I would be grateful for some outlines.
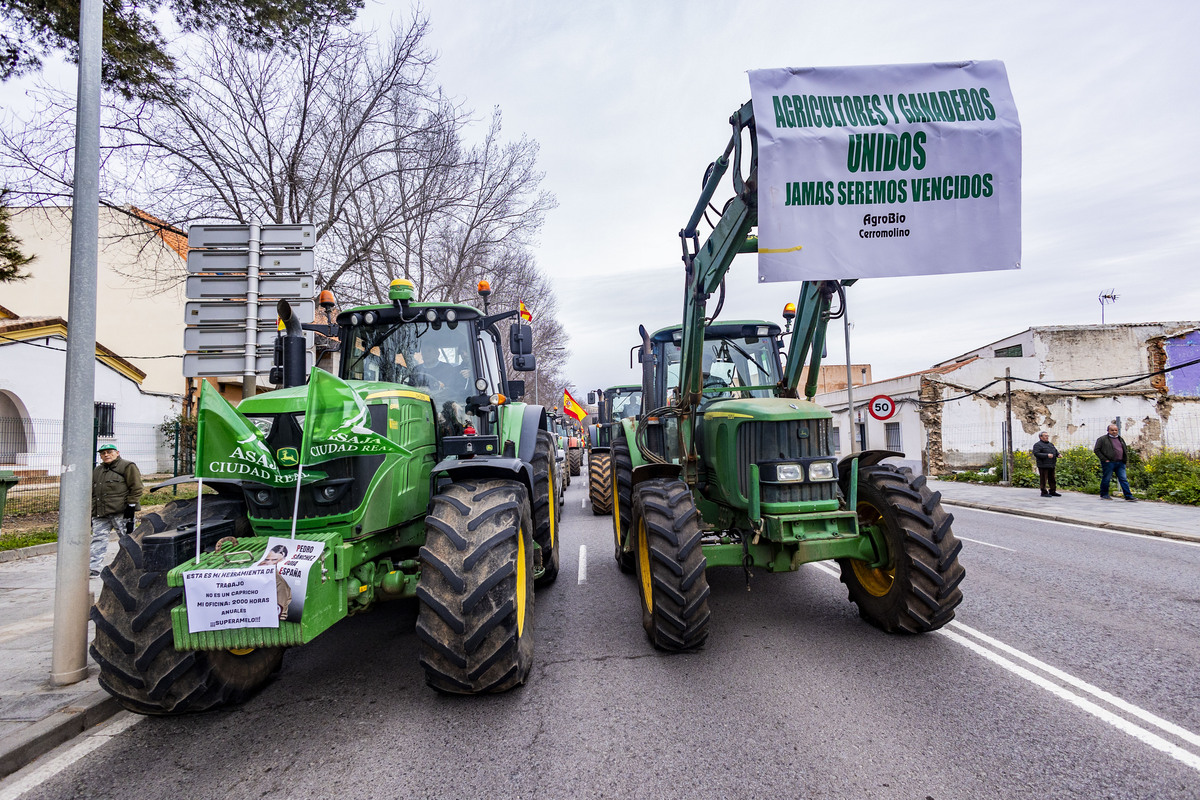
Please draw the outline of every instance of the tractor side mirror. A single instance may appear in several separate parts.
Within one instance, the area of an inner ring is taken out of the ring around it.
[[[533,354],[533,340],[532,329],[530,325],[518,323],[515,323],[510,326],[510,350],[513,356],[526,356]]]
[[[588,393],[587,397],[587,401],[589,405],[594,405],[597,401],[596,392],[593,391]]]
[[[519,400],[524,397],[526,390],[525,380],[510,380],[507,382],[508,390],[508,394],[512,400]]]
[[[513,366],[515,371],[527,372],[536,370],[536,358],[532,355],[513,355]]]

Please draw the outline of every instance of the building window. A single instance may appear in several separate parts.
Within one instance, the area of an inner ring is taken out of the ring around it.
[[[899,452],[903,452],[901,438],[900,423],[885,423],[885,429],[887,449]]]
[[[1011,357],[1016,358],[1023,357],[1023,351],[1021,343],[1014,345],[998,349],[994,351],[994,356],[997,358],[1007,358]]]
[[[114,427],[115,413],[115,404],[109,403],[99,403],[98,401],[95,405],[95,418],[96,432],[98,437],[113,437],[115,433]]]
[[[830,435],[832,442],[832,453],[837,454],[841,453],[840,438],[840,430],[838,426],[832,426]]]

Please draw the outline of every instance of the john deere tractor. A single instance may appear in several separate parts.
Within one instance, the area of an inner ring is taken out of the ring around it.
[[[749,582],[752,571],[787,572],[813,561],[837,560],[850,596],[864,619],[888,632],[929,632],[950,622],[961,599],[960,544],[951,530],[952,519],[923,477],[882,462],[901,453],[875,449],[837,458],[831,439],[831,412],[813,402],[828,321],[841,313],[830,309],[854,280],[804,282],[796,304],[797,318],[781,364],[781,330],[774,323],[752,320],[722,322],[707,315],[707,300],[719,291],[724,299],[724,278],[737,253],[757,253],[757,238],[750,235],[757,221],[757,147],[752,106],[747,102],[730,120],[734,130],[727,148],[706,173],[702,195],[681,235],[686,270],[683,322],[650,334],[642,327],[643,415],[622,421],[612,444],[613,519],[617,561],[623,570],[636,572],[644,628],[654,646],[671,651],[693,650],[706,640],[710,623],[708,567],[743,567]],[[734,194],[703,245],[696,229],[729,165],[732,153]],[[797,387],[805,361],[810,369],[802,397]]]
[[[626,417],[635,417],[640,413],[642,389],[641,385],[624,385],[589,393],[588,403],[597,405],[596,423],[588,427],[587,435],[590,503],[594,515],[610,514],[612,509],[611,446],[616,421]]]
[[[402,446],[404,452],[336,458],[322,463],[300,490],[247,480],[205,481],[217,494],[203,497],[197,562],[196,500],[177,501],[143,518],[133,534],[121,536],[119,555],[102,573],[103,588],[92,614],[97,630],[90,652],[100,667],[100,684],[130,710],[147,714],[177,714],[239,702],[263,685],[280,667],[287,648],[308,643],[336,622],[391,598],[416,598],[418,655],[427,683],[439,692],[467,694],[504,691],[527,681],[533,660],[534,587],[554,582],[559,563],[554,443],[543,408],[522,403],[523,382],[508,379],[497,325],[516,311],[492,315],[466,304],[415,302],[413,284],[400,280],[390,286],[389,303],[346,310],[337,317],[341,377],[367,406],[369,429]],[[270,537],[292,537],[295,550],[320,549],[302,590],[303,610],[297,622],[289,612],[275,627],[228,627],[191,633],[184,579],[272,561],[266,550]],[[282,472],[298,463],[308,388],[302,382],[244,400],[238,410],[261,431]],[[510,345],[516,370],[534,369],[529,326],[510,326]]]

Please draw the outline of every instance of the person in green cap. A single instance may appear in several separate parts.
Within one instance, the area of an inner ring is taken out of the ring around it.
[[[115,444],[107,443],[97,448],[101,463],[94,469],[92,479],[92,535],[90,551],[90,577],[98,576],[103,565],[109,539],[111,532],[126,529],[140,506],[143,484],[139,469],[134,462],[122,458]]]

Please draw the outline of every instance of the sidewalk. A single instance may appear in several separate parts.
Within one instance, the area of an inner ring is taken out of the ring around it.
[[[0,779],[120,710],[118,704],[97,685],[95,664],[87,680],[63,688],[49,685],[53,621],[53,595],[56,561],[54,544],[0,553]],[[1200,542],[1200,508],[1145,501],[1129,504],[1120,499],[1102,501],[1096,496],[1066,491],[1061,498],[1043,498],[1033,489],[929,480],[931,490],[941,492],[944,505],[973,508],[1044,519]],[[98,577],[90,582],[91,591],[98,596],[102,584]],[[109,560],[115,555],[116,542],[110,543]],[[93,625],[89,623],[89,643]]]

